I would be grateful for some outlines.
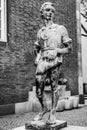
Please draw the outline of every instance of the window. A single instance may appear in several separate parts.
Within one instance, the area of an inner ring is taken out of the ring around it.
[[[6,0],[0,0],[0,41],[5,42],[7,41],[7,30],[6,23],[7,25],[6,18]]]

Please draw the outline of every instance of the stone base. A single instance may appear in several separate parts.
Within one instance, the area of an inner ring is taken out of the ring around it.
[[[25,128],[31,130],[29,129],[34,130],[57,130],[61,128],[63,128],[67,126],[67,122],[65,121],[57,120],[55,124],[47,125],[45,121],[41,120],[42,121],[31,121],[25,124]]]
[[[77,126],[68,126],[66,127],[65,127],[59,130],[87,130],[87,127]],[[24,126],[20,126],[22,127],[18,127],[11,130],[28,130],[24,128],[26,127]],[[2,130],[1,128],[0,130]],[[31,130],[30,128],[29,130]],[[46,128],[46,130],[47,130],[47,129]],[[57,130],[58,130],[58,129],[57,128]]]

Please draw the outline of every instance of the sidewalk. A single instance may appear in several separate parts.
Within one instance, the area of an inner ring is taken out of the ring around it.
[[[79,109],[74,109],[61,112],[57,112],[56,115],[57,119],[59,120],[63,120],[67,121],[68,125],[80,126],[87,127],[87,105],[86,105],[82,107],[77,108]],[[24,126],[26,122],[32,120],[33,118],[37,113],[24,113],[26,114],[18,115],[9,115],[0,117],[0,127],[2,127],[9,130],[17,127]],[[44,116],[44,119],[47,119],[48,115],[48,114]]]

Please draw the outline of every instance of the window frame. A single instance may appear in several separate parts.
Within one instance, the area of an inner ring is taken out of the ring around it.
[[[7,8],[7,0],[1,0],[1,35],[0,42],[7,42],[7,12],[6,14]]]

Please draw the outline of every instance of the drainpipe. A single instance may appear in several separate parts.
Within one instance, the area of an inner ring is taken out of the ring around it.
[[[83,82],[82,69],[82,51],[81,38],[81,15],[80,10],[81,12],[80,7],[80,3],[81,1],[80,0],[76,0],[76,12],[77,26],[77,39],[78,53],[78,86],[79,98],[79,102],[80,104],[84,104],[84,99],[83,86]]]

